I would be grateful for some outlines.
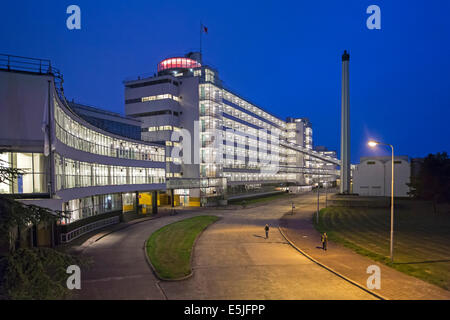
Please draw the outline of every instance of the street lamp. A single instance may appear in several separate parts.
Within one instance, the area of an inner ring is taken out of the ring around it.
[[[394,148],[391,144],[387,144],[371,140],[371,141],[367,142],[370,147],[374,147],[378,145],[381,145],[390,146],[392,152],[391,167],[391,221],[390,240],[390,254],[391,262],[393,262],[393,241],[394,231],[393,227],[394,223]]]
[[[317,186],[317,210],[316,221],[318,226],[319,222],[319,218],[320,204],[320,198],[319,187],[320,183],[318,179]]]

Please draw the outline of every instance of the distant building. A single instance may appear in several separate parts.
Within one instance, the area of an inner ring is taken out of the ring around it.
[[[316,168],[318,170],[327,172],[336,171],[338,166],[334,163],[323,161],[317,158],[311,158],[310,165],[312,168]],[[330,150],[324,146],[315,146],[313,150],[320,154],[332,158],[337,158],[337,154],[335,150]],[[312,175],[313,181],[319,181],[320,183],[329,182],[336,182],[338,176],[326,175]]]
[[[245,190],[284,185],[310,185],[325,177],[336,179],[340,172],[312,166],[315,158],[338,165],[339,160],[322,154],[313,150],[313,132],[311,122],[306,118],[289,118],[285,120],[275,116],[226,87],[220,79],[218,70],[202,63],[201,53],[189,53],[182,57],[173,57],[162,60],[157,66],[157,74],[151,77],[140,77],[124,80],[125,114],[142,121],[142,140],[152,142],[165,142],[168,166],[166,170],[168,187],[183,195],[189,205],[208,205],[217,201],[217,197],[241,192]]]
[[[96,127],[111,133],[137,140],[141,140],[141,121],[120,115],[120,114],[89,106],[77,103],[73,101],[68,102],[71,109],[79,116]]]
[[[356,167],[353,173],[353,192],[363,196],[391,196],[391,156],[383,156],[381,157],[360,157],[360,163]],[[406,184],[410,182],[411,170],[408,156],[398,156],[394,158],[394,196],[399,197],[408,196],[409,188]]]

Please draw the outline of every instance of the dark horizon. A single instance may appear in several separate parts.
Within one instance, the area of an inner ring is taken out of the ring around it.
[[[332,1],[323,4],[287,2],[283,5],[273,2],[267,4],[233,2],[221,3],[172,1],[168,3],[150,3],[136,0],[128,3],[76,1],[81,10],[81,30],[67,30],[66,25],[68,2],[50,1],[43,3],[24,1],[19,4],[8,0],[0,23],[4,32],[1,36],[2,45],[1,53],[48,59],[64,74],[66,99],[124,114],[124,90],[122,81],[127,78],[156,73],[156,64],[167,57],[183,55],[190,51],[198,51],[199,43],[200,20],[208,27],[208,33],[203,36],[204,63],[216,67],[226,87],[283,120],[289,117],[308,117],[313,125],[314,145],[324,145],[332,150],[340,151],[341,56],[345,49],[350,53],[350,91],[351,147],[352,163],[358,163],[361,156],[390,154],[388,149],[379,148],[372,150],[365,145],[370,138],[393,144],[397,155],[424,157],[430,153],[449,151],[450,130],[447,123],[450,113],[450,61],[450,23],[445,14],[450,11],[450,3],[445,1],[425,2],[354,1],[345,1],[345,6]],[[381,30],[367,30],[366,25],[366,7],[376,3],[381,9]]]

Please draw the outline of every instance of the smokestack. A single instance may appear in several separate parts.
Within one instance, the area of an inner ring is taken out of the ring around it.
[[[346,50],[345,50],[342,56],[342,86],[341,109],[341,158],[340,181],[340,193],[346,194],[350,193],[350,112],[349,89],[349,55]]]

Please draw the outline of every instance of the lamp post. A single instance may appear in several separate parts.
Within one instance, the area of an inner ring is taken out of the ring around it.
[[[391,150],[392,157],[391,160],[391,221],[390,240],[390,254],[391,262],[393,262],[393,243],[394,231],[393,227],[394,223],[394,148],[391,144],[387,144],[371,140],[371,141],[367,142],[370,147],[374,147],[378,145],[381,145],[390,146]]]
[[[317,225],[319,222],[319,218],[320,204],[320,200],[319,195],[320,197],[319,190],[319,181],[318,179],[317,188],[317,210],[316,221]]]

